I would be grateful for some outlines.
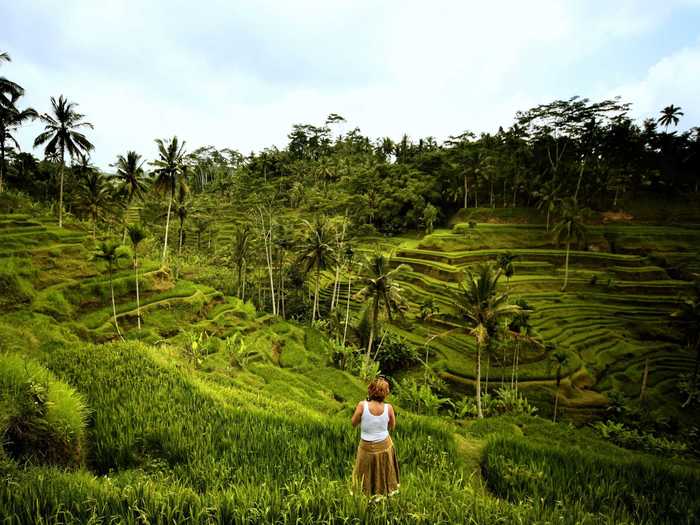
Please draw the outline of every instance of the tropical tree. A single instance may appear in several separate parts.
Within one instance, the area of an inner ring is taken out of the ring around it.
[[[498,284],[502,271],[489,264],[482,264],[473,271],[469,271],[464,281],[461,285],[461,292],[457,298],[457,304],[463,316],[468,334],[474,337],[476,345],[476,394],[478,418],[484,418],[481,403],[481,358],[482,350],[488,347],[496,334],[500,324],[520,312],[520,307],[514,304],[509,304],[507,293],[499,293]]]
[[[128,207],[135,198],[142,198],[146,189],[145,174],[143,167],[145,160],[141,160],[141,156],[134,151],[128,151],[126,156],[118,155],[116,163],[111,165],[116,168],[116,177],[119,181],[118,185],[119,191],[123,193],[126,197],[126,203]]]
[[[347,332],[349,320],[352,276],[353,268],[354,251],[351,245],[348,244],[345,249],[344,260],[347,268],[348,278],[348,289],[346,301],[346,311],[344,323],[343,341],[342,344],[344,347],[347,337]]]
[[[308,274],[311,270],[315,270],[315,290],[312,317],[312,322],[316,320],[317,312],[320,318],[319,304],[320,272],[331,266],[335,261],[335,251],[333,247],[334,240],[330,223],[323,216],[317,216],[313,223],[305,220],[303,222],[306,228],[306,234],[298,246],[299,253],[298,258],[303,273]]]
[[[169,228],[172,205],[174,200],[178,182],[182,175],[183,171],[183,164],[185,153],[185,142],[179,143],[178,139],[175,135],[170,141],[166,142],[160,138],[155,141],[158,146],[159,158],[151,163],[155,168],[154,172],[156,176],[155,183],[156,189],[162,193],[168,196],[168,206],[161,264],[165,264],[165,261],[167,253]]]
[[[22,87],[4,77],[0,77],[0,108],[13,109],[16,98],[22,96],[24,92]],[[0,52],[0,63],[5,62],[9,62],[12,60],[7,52]]]
[[[95,169],[90,169],[85,171],[79,181],[77,192],[77,200],[78,208],[84,212],[90,219],[92,223],[92,236],[94,241],[96,238],[96,229],[98,220],[105,218],[105,212],[113,202],[111,187],[107,182],[106,177],[101,173]]]
[[[565,275],[563,284],[561,288],[562,293],[566,289],[568,282],[570,249],[571,243],[574,242],[578,245],[585,241],[587,237],[587,230],[583,221],[584,217],[584,210],[578,207],[574,199],[565,199],[562,203],[559,220],[553,230],[558,247],[561,243],[566,243],[565,266]]]
[[[94,129],[91,123],[83,121],[84,115],[76,111],[77,104],[69,101],[61,94],[58,100],[51,96],[52,114],[44,113],[39,118],[45,125],[44,131],[37,136],[34,142],[34,147],[46,144],[44,151],[46,157],[59,157],[59,175],[60,179],[59,192],[59,227],[62,227],[63,217],[63,196],[65,161],[66,150],[72,159],[82,153],[86,153],[94,148],[93,144],[89,141],[85,135],[78,130],[82,128]]]
[[[141,329],[140,301],[139,286],[138,261],[137,258],[139,244],[146,238],[146,231],[141,225],[137,224],[127,225],[128,234],[133,248],[133,264],[135,275],[135,285],[137,308],[137,321],[139,332]]]
[[[436,207],[432,204],[428,203],[423,211],[423,222],[425,229],[425,234],[431,234],[434,229],[434,224],[436,220],[438,215],[438,211]]]
[[[110,241],[101,242],[94,254],[94,259],[98,260],[102,260],[106,262],[108,270],[113,314],[113,322],[118,336],[123,340],[124,338],[119,328],[117,318],[113,282],[113,271],[119,260],[127,256],[127,253],[123,251],[122,247],[119,243]]]
[[[192,203],[189,193],[189,188],[181,181],[178,187],[177,196],[175,202],[175,214],[178,219],[178,248],[177,252],[178,262],[176,272],[176,280],[179,276],[179,266],[182,247],[184,239],[184,227],[185,221],[189,213],[189,209]]]
[[[19,97],[16,93],[9,96],[9,105],[0,104],[0,194],[4,189],[4,183],[6,170],[5,161],[7,145],[8,143],[19,149],[19,144],[12,133],[24,123],[29,120],[32,120],[38,116],[37,112],[30,107],[20,111],[16,107],[16,103]]]
[[[656,121],[667,129],[672,123],[675,127],[679,122],[679,118],[685,114],[681,111],[681,107],[676,106],[672,104],[665,107],[660,113],[661,116]]]
[[[401,314],[406,308],[406,302],[401,294],[402,290],[394,278],[396,274],[402,271],[410,270],[409,266],[402,264],[392,269],[389,258],[377,250],[368,260],[363,263],[362,288],[355,297],[363,301],[370,301],[366,312],[370,330],[367,346],[367,361],[369,361],[375,335],[377,331],[380,313],[384,312],[387,318],[392,321],[395,314]]]
[[[233,238],[233,261],[237,270],[237,295],[240,299],[245,300],[245,289],[247,262],[251,251],[250,246],[251,228],[250,224],[238,225],[234,231]]]
[[[540,188],[532,193],[538,199],[537,208],[546,212],[546,231],[549,232],[550,226],[550,221],[551,213],[556,211],[559,200],[559,196],[560,186],[550,180],[542,184]]]
[[[498,255],[497,260],[497,265],[501,270],[506,277],[507,285],[507,289],[509,289],[509,279],[514,275],[514,270],[513,261],[518,257],[510,252],[506,252]]]
[[[556,390],[553,417],[553,422],[556,422],[558,409],[559,395],[560,387],[562,376],[562,371],[568,362],[569,360],[569,356],[566,352],[558,351],[551,354],[551,361],[556,369]]]

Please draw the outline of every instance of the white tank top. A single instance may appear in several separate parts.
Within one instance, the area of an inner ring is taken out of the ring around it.
[[[382,414],[378,416],[373,415],[368,408],[368,402],[364,400],[364,406],[361,421],[361,439],[370,442],[379,442],[384,440],[389,436],[388,427],[389,419],[388,404],[384,403],[384,410]]]

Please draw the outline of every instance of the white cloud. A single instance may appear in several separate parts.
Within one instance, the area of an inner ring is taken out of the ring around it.
[[[95,162],[103,168],[129,148],[151,157],[155,152],[153,139],[177,134],[192,147],[207,144],[237,148],[245,153],[274,144],[282,147],[294,122],[321,122],[329,112],[338,112],[370,136],[432,135],[442,139],[465,130],[486,131],[509,125],[516,110],[563,96],[605,94],[605,71],[585,70],[596,57],[609,52],[621,41],[643,38],[668,19],[674,7],[687,2],[587,1],[534,0],[530,2],[438,2],[357,0],[353,2],[253,0],[236,3],[217,1],[204,6],[193,2],[69,2],[64,13],[56,13],[52,2],[31,1],[12,12],[17,25],[12,37],[0,38],[0,49],[9,49],[15,61],[1,72],[26,87],[26,103],[40,110],[48,110],[48,97],[62,93],[80,103],[80,109],[94,125]],[[645,114],[658,112],[659,100],[684,106],[687,121],[692,113],[690,96],[698,84],[697,46],[680,51],[650,68],[645,78],[614,90],[634,102],[637,110]],[[39,128],[36,123],[22,131],[23,145],[28,149]],[[551,79],[572,77],[581,91],[572,94],[565,83]]]

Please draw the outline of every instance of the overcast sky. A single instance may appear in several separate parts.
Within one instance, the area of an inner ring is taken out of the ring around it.
[[[682,128],[700,124],[700,0],[462,1],[315,0],[157,1],[0,0],[0,51],[9,52],[13,61],[0,67],[0,74],[17,82],[27,90],[23,102],[42,112],[49,110],[49,97],[63,94],[76,103],[96,129],[88,134],[96,147],[91,159],[103,169],[131,148],[151,159],[155,153],[154,138],[179,135],[191,149],[203,145],[234,148],[246,154],[273,144],[282,147],[293,123],[322,123],[329,112],[339,113],[369,136],[433,136],[440,140],[465,130],[492,131],[511,124],[516,110],[575,95],[599,98],[620,95],[632,104],[635,117],[655,116],[662,107],[672,103],[683,107]],[[40,124],[28,125],[20,134],[22,148],[29,151]]]

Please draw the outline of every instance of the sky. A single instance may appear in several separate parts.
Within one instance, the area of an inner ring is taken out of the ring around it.
[[[103,169],[131,149],[150,159],[157,153],[154,139],[177,135],[191,150],[204,145],[234,148],[245,154],[273,145],[284,147],[293,123],[322,124],[329,113],[338,113],[348,120],[340,132],[358,127],[369,137],[434,137],[440,141],[464,131],[487,132],[511,125],[516,111],[574,95],[597,99],[619,96],[632,104],[634,118],[656,117],[665,105],[682,106],[681,130],[700,124],[700,0],[515,0],[511,1],[277,0],[195,1],[163,0],[0,0],[0,50],[9,53],[13,62],[0,65],[0,74],[25,87],[24,105],[48,112],[50,96],[66,95],[95,127],[87,134],[95,146],[91,161]],[[23,151],[32,151],[32,140],[42,129],[38,122],[25,126],[18,134]]]

